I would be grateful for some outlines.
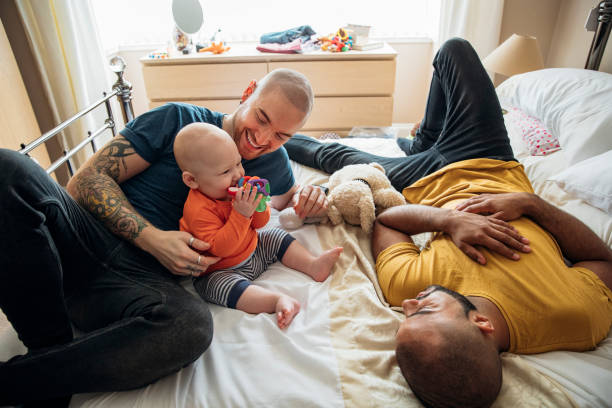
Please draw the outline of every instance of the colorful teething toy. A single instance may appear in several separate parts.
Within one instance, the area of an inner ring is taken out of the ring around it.
[[[229,187],[227,191],[230,196],[235,196],[239,188],[244,186],[245,184],[249,184],[257,189],[257,198],[261,194],[263,196],[256,209],[257,212],[262,212],[266,210],[267,203],[270,201],[270,188],[268,180],[254,176],[245,176],[240,179],[235,187]]]

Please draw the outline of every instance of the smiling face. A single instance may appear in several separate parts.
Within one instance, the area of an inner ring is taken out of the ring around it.
[[[304,125],[312,109],[313,103],[313,90],[307,78],[302,74],[291,69],[279,68],[268,73],[254,88],[252,93],[252,84],[245,93],[246,97],[234,113],[224,118],[223,129],[232,136],[238,148],[240,155],[245,159],[250,160],[278,149],[283,144]]]
[[[280,87],[275,87],[253,94],[245,103],[240,106],[233,116],[233,136],[241,156],[245,159],[250,160],[277,149],[285,143],[296,132],[302,127],[307,115],[291,103]]]
[[[214,154],[209,155],[209,159],[205,164],[195,167],[192,173],[194,180],[197,184],[197,189],[211,199],[223,200],[231,198],[227,191],[228,187],[235,186],[240,179],[245,174],[241,161],[242,160],[234,143],[228,137],[229,141],[222,146],[212,149]]]

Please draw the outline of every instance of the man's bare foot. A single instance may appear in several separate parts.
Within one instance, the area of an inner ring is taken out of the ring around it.
[[[275,309],[277,318],[277,324],[280,329],[285,329],[292,321],[294,317],[300,310],[300,305],[298,301],[291,297],[284,295],[282,295],[278,298]]]
[[[330,274],[333,266],[339,257],[343,250],[343,247],[337,247],[330,250],[326,251],[315,260],[308,268],[307,275],[311,276],[315,281],[320,282],[325,281]]]

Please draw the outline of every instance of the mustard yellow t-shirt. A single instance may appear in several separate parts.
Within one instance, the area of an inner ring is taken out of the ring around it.
[[[526,354],[562,349],[580,351],[594,348],[607,334],[612,324],[612,293],[594,273],[584,268],[565,266],[560,249],[552,236],[529,219],[523,217],[510,223],[523,235],[529,238],[532,252],[521,256],[520,261],[513,261],[482,248],[488,263],[482,267],[459,250],[447,235],[438,233],[428,248],[420,252],[417,246],[411,243],[398,243],[384,250],[378,257],[376,266],[380,285],[389,303],[400,306],[402,299],[415,297],[424,288],[433,284],[441,285],[467,296],[479,296],[489,299],[499,308],[509,326],[511,352]],[[461,201],[476,194],[527,191],[533,191],[521,164],[514,162],[505,162],[489,159],[474,159],[451,164],[406,188],[403,193],[409,202],[442,207],[453,207]]]

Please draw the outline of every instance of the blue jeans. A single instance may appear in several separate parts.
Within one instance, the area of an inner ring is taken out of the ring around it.
[[[392,185],[399,191],[425,176],[432,173],[453,162],[476,158],[489,158],[508,161],[514,159],[504,123],[500,105],[493,86],[476,53],[467,41],[456,38],[443,43],[433,62],[434,70],[424,117],[416,136],[409,149],[407,157],[391,158],[374,155],[336,143],[322,143],[302,135],[295,135],[284,145],[291,159],[302,164],[325,171],[330,174],[349,164],[377,162],[383,166]]]
[[[144,386],[193,362],[208,348],[212,339],[212,317],[206,303],[184,290],[179,281],[150,255],[112,234],[88,212],[82,208],[32,160],[13,151],[0,149],[0,306],[28,349],[28,353],[0,363],[0,405],[23,403],[35,398],[40,400],[70,395],[76,393],[126,390]],[[78,328],[82,335],[74,337],[72,327]]]

